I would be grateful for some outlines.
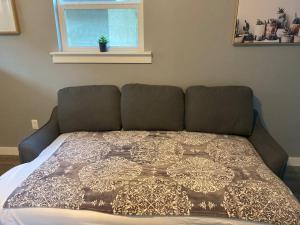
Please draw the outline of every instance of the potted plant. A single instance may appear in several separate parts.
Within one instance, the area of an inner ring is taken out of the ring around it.
[[[294,43],[300,43],[300,28],[298,34],[294,36]]]
[[[249,34],[250,30],[250,25],[248,21],[246,19],[245,22],[245,26],[243,26],[243,30],[245,34],[245,35]]]
[[[255,39],[253,34],[251,33],[250,32],[250,25],[248,21],[246,19],[245,21],[245,26],[243,26],[244,36],[243,42],[245,43],[249,43],[254,41],[254,39]]]
[[[294,43],[300,43],[300,34],[299,36],[300,32],[300,29],[299,32],[298,36],[294,36]]]
[[[278,15],[277,27],[277,31],[276,34],[278,38],[282,38],[284,35],[286,28],[287,30],[288,25],[288,21],[286,13],[284,8],[279,8],[277,13]]]
[[[108,45],[108,39],[103,35],[101,36],[100,37],[98,41],[99,43],[100,52],[107,52],[108,50],[107,43]]]
[[[251,33],[248,34],[248,35],[244,37],[244,43],[252,43],[255,39],[254,35]]]
[[[281,38],[281,43],[291,43],[293,40],[293,36],[290,31],[289,29],[286,29],[282,37]]]
[[[297,15],[297,12],[295,15],[295,19],[294,19],[292,24],[291,27],[291,33],[294,35],[298,35],[300,28],[300,19]]]
[[[240,34],[240,24],[239,20],[236,21],[235,34],[235,38],[234,42],[237,43],[242,43],[244,38],[244,36]]]
[[[280,8],[279,6],[277,13],[279,17],[279,18],[284,17],[286,16],[285,9],[284,8]]]
[[[260,41],[262,41],[264,38],[266,29],[266,25],[262,20],[258,19],[254,30],[255,40]]]
[[[294,43],[300,43],[300,28],[298,34],[294,36]]]
[[[266,26],[266,38],[269,40],[275,40],[277,39],[276,35],[277,25],[277,20],[275,19],[272,19],[268,20],[268,22]]]

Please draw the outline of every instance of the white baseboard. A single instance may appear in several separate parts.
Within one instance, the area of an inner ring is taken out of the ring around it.
[[[0,147],[0,155],[12,155],[17,156],[19,155],[18,148],[16,147]]]
[[[288,162],[288,166],[299,167],[300,167],[300,157],[290,157]]]

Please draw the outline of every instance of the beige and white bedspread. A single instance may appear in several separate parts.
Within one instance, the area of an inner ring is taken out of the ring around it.
[[[246,138],[208,134],[181,132],[122,132],[90,133],[76,133],[69,136],[55,153],[33,173],[10,195],[3,207],[8,208],[54,208],[80,210],[87,210],[123,216],[189,216],[194,217],[201,216],[227,218],[231,218],[275,224],[300,224],[300,205],[285,185],[265,166],[253,147]]]

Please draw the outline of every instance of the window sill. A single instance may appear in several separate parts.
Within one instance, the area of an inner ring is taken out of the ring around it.
[[[53,63],[58,64],[99,64],[103,63],[110,64],[152,64],[152,55],[151,51],[146,51],[144,52],[103,52],[105,53],[99,52],[92,53],[86,52],[51,52],[50,54],[52,57]]]

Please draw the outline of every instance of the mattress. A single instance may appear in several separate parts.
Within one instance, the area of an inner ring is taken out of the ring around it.
[[[3,207],[0,213],[1,217],[0,221],[4,224],[15,224],[22,219],[22,223],[33,218],[37,221],[40,216],[47,216],[56,220],[61,217],[60,223],[79,217],[78,221],[86,222],[87,217],[98,224],[106,224],[122,222],[139,223],[143,220],[149,220],[145,224],[160,223],[164,220],[164,225],[178,220],[177,224],[205,224],[214,223],[219,220],[218,224],[244,224],[248,221],[275,224],[299,224],[300,207],[298,202],[287,187],[265,166],[253,147],[246,138],[222,135],[182,132],[168,132],[119,131],[115,132],[95,133],[82,132],[62,135],[33,162],[16,168],[0,178],[0,202]],[[56,211],[55,216],[50,212]]]

